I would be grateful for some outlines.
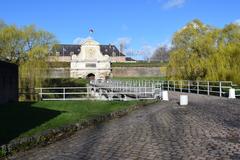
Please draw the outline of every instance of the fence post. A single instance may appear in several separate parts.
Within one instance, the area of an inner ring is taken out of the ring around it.
[[[167,86],[169,92],[169,81],[167,81],[168,88]]]
[[[183,88],[182,90],[183,83],[184,82],[180,81],[180,92],[182,92]]]
[[[199,81],[197,81],[197,94],[199,94]]]
[[[152,95],[154,95],[154,84],[152,82]]]
[[[174,82],[174,93],[175,91],[175,80]]]
[[[96,80],[94,80],[94,94],[96,91]]]
[[[63,100],[65,100],[65,88],[63,88]]]
[[[222,82],[220,80],[219,85],[219,96],[222,97]]]
[[[188,81],[188,93],[190,93],[191,92],[190,87],[190,81]]]
[[[132,86],[132,81],[130,81],[129,86],[129,91],[131,94]]]
[[[145,96],[146,96],[147,84],[145,80]]]
[[[40,100],[42,100],[42,88],[40,88]]]
[[[209,80],[208,83],[208,95],[210,95],[210,89]]]

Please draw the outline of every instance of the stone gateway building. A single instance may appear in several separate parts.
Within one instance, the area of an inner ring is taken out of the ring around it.
[[[91,39],[87,39],[81,46],[81,50],[79,54],[74,54],[71,56],[70,75],[71,78],[78,78],[97,79],[105,79],[111,76],[111,61],[109,55],[104,55],[101,51],[99,43]]]
[[[111,63],[120,62],[126,63],[137,62],[130,58],[125,56],[115,45],[102,45],[98,43],[98,42],[89,37],[86,41],[81,44],[77,45],[69,44],[59,44],[52,50],[51,55],[49,61],[52,62],[63,62],[69,64],[68,68],[61,67],[55,68],[50,68],[50,78],[72,78],[105,79],[112,76],[112,72]]]

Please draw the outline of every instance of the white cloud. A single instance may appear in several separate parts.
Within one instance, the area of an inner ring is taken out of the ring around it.
[[[162,46],[168,46],[166,47],[171,48],[171,37],[167,37],[165,40],[160,43],[155,44],[151,44],[147,42],[142,43],[142,45],[138,48],[140,49],[135,49],[131,46],[132,40],[132,38],[128,37],[120,37],[112,44],[115,44],[119,49],[119,45],[122,44],[124,44],[125,48],[124,50],[124,54],[128,57],[131,57],[137,60],[146,60],[150,58],[152,58],[151,57],[155,51],[157,49]]]
[[[163,4],[163,8],[165,9],[178,8],[179,8],[183,6],[185,4],[186,0],[168,0]],[[159,1],[162,2],[162,0]]]
[[[240,25],[240,19],[238,19],[233,23]]]
[[[130,57],[133,57],[134,59],[145,60],[149,59],[153,54],[155,50],[160,46],[158,45],[154,45],[156,46],[148,44],[144,44],[141,48],[137,50],[138,49],[128,48],[125,50],[125,54]]]
[[[80,37],[78,37],[73,40],[73,44],[81,44],[85,42],[86,40],[91,39],[93,38],[89,37],[85,37],[87,38]]]

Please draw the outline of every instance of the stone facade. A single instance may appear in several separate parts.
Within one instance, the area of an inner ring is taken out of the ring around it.
[[[112,70],[112,75],[115,77],[165,77],[166,75],[166,68],[164,67],[113,67]]]
[[[166,67],[112,67],[111,70],[111,76],[116,77],[166,77]],[[49,78],[69,78],[70,76],[70,68],[53,68],[49,70]]]
[[[0,61],[0,97],[0,103],[14,102],[18,101],[18,66],[14,64],[11,64],[6,62]]]
[[[111,76],[111,61],[109,56],[107,55],[103,55],[101,52],[99,43],[91,39],[87,39],[81,46],[81,50],[79,54],[78,55],[74,54],[72,55],[70,69],[70,77],[73,78],[87,78],[104,79]]]

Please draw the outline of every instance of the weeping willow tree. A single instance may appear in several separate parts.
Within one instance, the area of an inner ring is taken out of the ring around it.
[[[48,57],[50,52],[52,48],[56,42],[55,37],[50,33],[43,30],[36,29],[34,25],[27,26],[22,28],[19,28],[13,25],[1,25],[0,32],[0,59],[13,63],[18,64],[19,66],[19,85],[23,90],[23,92],[32,92],[35,87],[41,87],[44,81],[47,77],[49,67],[48,62]],[[24,96],[23,99],[33,100],[34,96],[29,94]]]
[[[45,47],[35,47],[30,51],[29,51],[27,60],[22,62],[19,69],[20,77],[20,86],[23,90],[28,92],[30,93],[34,93],[34,88],[38,87],[42,87],[44,81],[47,77],[48,75],[48,71],[49,67],[47,61],[48,53],[48,49]],[[30,95],[25,95],[24,99],[27,99],[34,100],[36,95],[32,94],[28,94]]]
[[[167,75],[169,79],[176,79],[199,80],[229,80],[234,82],[240,84],[240,69],[239,65],[240,59],[240,26],[236,24],[231,24],[226,26],[222,29],[215,28],[204,24],[198,20],[194,20],[186,25],[183,29],[175,33],[172,44],[173,44],[173,48],[170,54],[170,58],[169,63],[167,70]]]

